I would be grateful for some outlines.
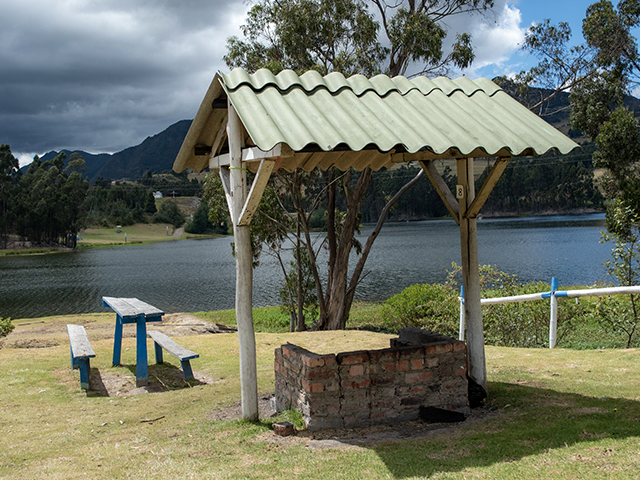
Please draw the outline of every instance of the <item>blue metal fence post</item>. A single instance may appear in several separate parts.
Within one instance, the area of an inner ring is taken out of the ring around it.
[[[557,339],[557,309],[558,307],[557,298],[555,294],[559,286],[557,277],[552,277],[551,281],[550,304],[550,314],[549,337],[549,348],[551,349],[555,348]]]

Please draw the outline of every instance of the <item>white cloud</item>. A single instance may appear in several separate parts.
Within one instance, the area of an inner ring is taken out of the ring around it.
[[[487,19],[477,23],[471,31],[476,57],[472,67],[463,72],[468,76],[477,76],[477,71],[488,66],[492,66],[506,75],[513,71],[513,65],[507,63],[515,52],[519,49],[524,39],[526,28],[521,27],[522,17],[520,12],[515,6],[505,3],[494,22]]]

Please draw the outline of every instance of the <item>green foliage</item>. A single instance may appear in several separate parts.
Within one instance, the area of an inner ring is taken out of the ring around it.
[[[199,204],[198,208],[194,214],[192,219],[185,227],[185,232],[193,234],[198,234],[217,233],[225,235],[228,231],[226,223],[214,225],[210,222],[208,215],[208,204],[204,201]]]
[[[314,0],[291,0],[285,1],[261,0],[249,10],[246,24],[241,26],[245,41],[231,36],[227,41],[228,54],[223,57],[229,67],[242,67],[251,72],[266,67],[276,74],[287,67],[301,73],[308,70],[317,70],[323,75],[337,70],[346,75],[361,73],[371,76],[378,72],[378,64],[388,51],[378,43],[377,37],[379,26],[361,0],[337,0],[329,2]]]
[[[388,299],[383,306],[381,314],[383,323],[389,331],[396,332],[405,327],[417,327],[451,336],[457,336],[459,319],[459,303],[456,291],[448,285],[436,284],[416,284],[406,288],[401,292]]]
[[[175,228],[179,228],[184,224],[186,220],[185,216],[179,208],[176,202],[171,200],[165,200],[160,206],[159,210],[153,217],[153,221],[156,223],[166,223],[170,224]]]
[[[283,287],[280,291],[280,297],[282,301],[282,311],[294,319],[296,319],[298,314],[298,294],[300,294],[300,303],[302,306],[302,323],[295,328],[299,331],[306,329],[306,323],[307,319],[313,319],[317,318],[318,312],[318,300],[316,295],[315,284],[311,269],[308,252],[303,246],[299,250],[294,248],[294,259],[290,263],[290,267],[289,271],[285,273],[285,282]],[[299,275],[302,279],[300,291],[298,289],[298,279]],[[301,258],[298,263],[297,254],[298,250]],[[293,324],[297,324],[297,320],[293,320]],[[300,265],[300,272],[297,270]]]
[[[15,327],[12,323],[10,318],[6,318],[0,317],[0,337],[3,337],[8,335]]]
[[[609,232],[602,235],[602,242],[613,242],[614,246],[611,252],[611,259],[605,262],[607,273],[617,280],[620,285],[637,285],[640,281],[640,217],[635,209],[626,204],[619,199],[609,207],[607,213],[607,223]],[[621,305],[623,301],[612,302],[608,299],[603,299],[599,304],[598,310],[601,316],[615,331],[624,333],[627,337],[627,348],[631,346],[640,320],[637,309],[636,296],[629,294],[627,308]]]

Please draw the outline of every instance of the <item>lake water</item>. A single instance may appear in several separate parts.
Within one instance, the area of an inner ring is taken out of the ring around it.
[[[101,306],[101,296],[137,297],[169,313],[233,308],[235,292],[235,262],[230,247],[231,237],[213,239],[166,242],[153,245],[80,250],[72,253],[52,255],[0,257],[0,316],[17,319],[54,315],[109,311]],[[478,222],[479,259],[481,264],[494,265],[524,281],[537,280],[549,282],[552,276],[559,277],[560,285],[587,284],[606,279],[602,263],[610,258],[611,245],[598,243],[604,227],[604,214],[589,215],[517,218],[513,219],[483,219]],[[459,229],[451,219],[405,223],[389,223],[383,228],[372,250],[365,269],[368,273],[359,286],[357,300],[382,301],[413,283],[443,282],[452,262],[460,263]],[[263,254],[261,264],[254,272],[254,307],[279,304],[278,292],[282,283],[282,274],[274,259]],[[360,239],[364,243],[373,226],[365,226]]]

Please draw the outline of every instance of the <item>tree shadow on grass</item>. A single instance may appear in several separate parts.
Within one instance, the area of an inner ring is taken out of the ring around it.
[[[91,388],[87,392],[87,396],[115,397],[146,393],[153,393],[183,389],[205,384],[197,379],[185,380],[182,369],[166,362],[161,364],[149,364],[148,369],[148,385],[136,388],[136,364],[127,364],[112,368],[102,372],[96,368],[91,368],[90,376],[91,380]]]
[[[603,438],[622,439],[640,435],[640,402],[616,398],[597,398],[533,387],[504,383],[490,383],[490,405],[499,409],[500,415],[465,427],[464,422],[456,428],[428,438],[408,442],[386,443],[371,446],[395,478],[428,477],[440,472],[459,472],[469,468],[485,467],[498,463],[514,461],[549,450],[581,443],[593,442]]]

